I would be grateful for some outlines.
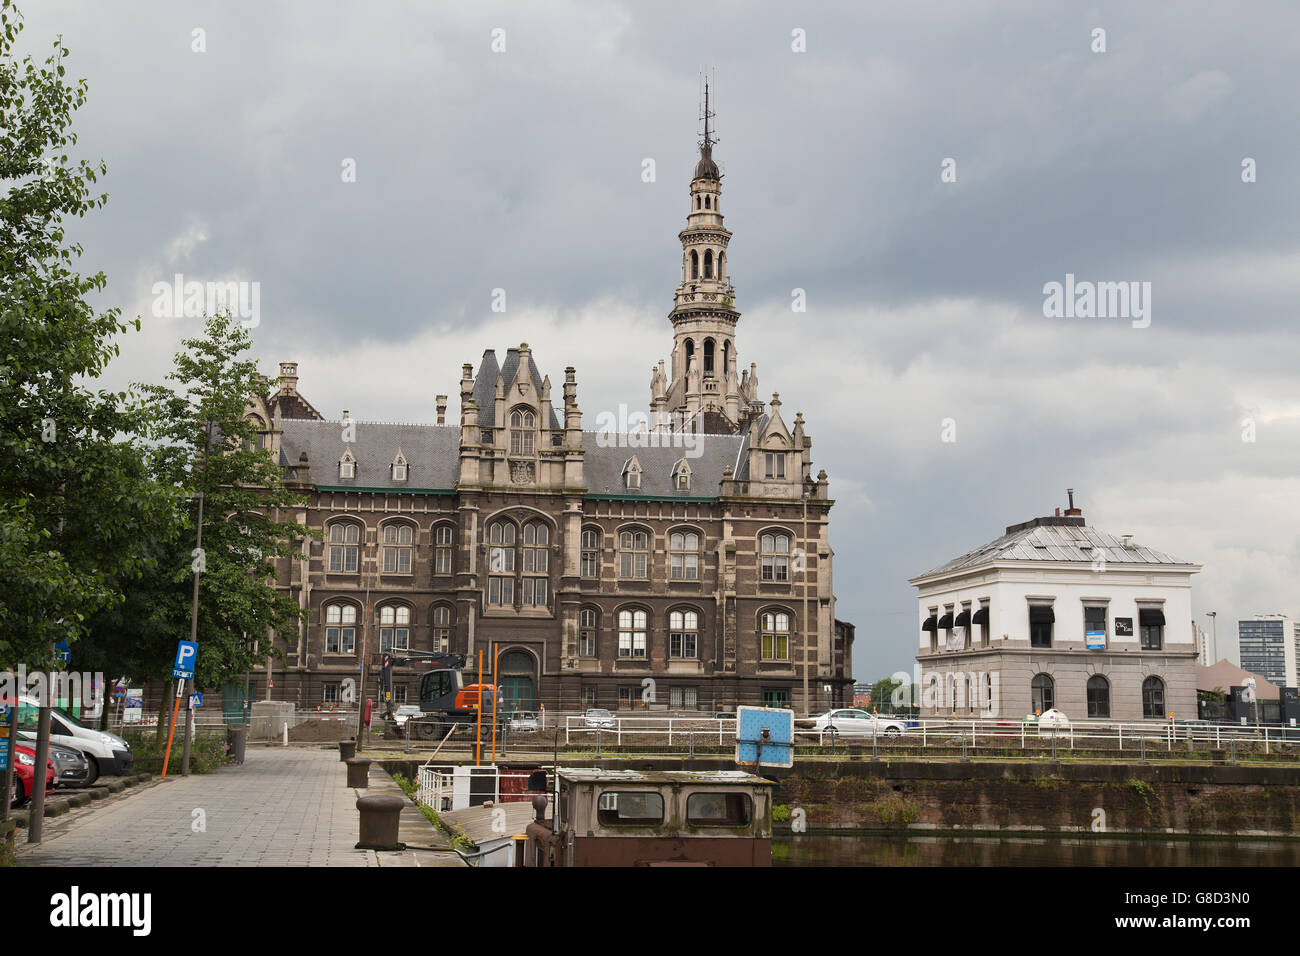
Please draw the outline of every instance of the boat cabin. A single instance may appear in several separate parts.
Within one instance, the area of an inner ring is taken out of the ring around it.
[[[536,797],[537,819],[527,827],[525,840],[520,840],[518,866],[771,866],[772,781],[741,771],[645,771],[590,768],[557,769],[550,819],[545,818],[547,800]]]

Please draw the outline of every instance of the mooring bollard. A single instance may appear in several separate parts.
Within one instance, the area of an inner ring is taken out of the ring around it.
[[[352,757],[347,760],[347,775],[346,786],[350,788],[368,788],[368,772],[371,762],[370,758],[360,758]]]
[[[353,739],[339,741],[340,757],[340,761],[345,762],[355,756],[356,746],[356,741]]]
[[[360,796],[355,803],[360,814],[359,839],[355,849],[364,849],[394,851],[406,849],[406,845],[398,841],[400,813],[406,802],[403,798],[391,794]]]

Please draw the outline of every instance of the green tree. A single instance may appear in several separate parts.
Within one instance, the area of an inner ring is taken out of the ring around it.
[[[148,480],[140,438],[146,426],[142,405],[132,393],[97,390],[87,386],[119,351],[113,339],[128,328],[115,308],[99,313],[86,300],[106,284],[103,272],[84,277],[75,270],[83,249],[66,238],[66,222],[103,206],[108,194],[91,192],[107,166],[68,157],[78,140],[71,128],[73,114],[86,101],[86,80],[71,84],[65,80],[67,50],[59,38],[42,64],[14,53],[23,18],[11,0],[0,0],[0,181],[6,185],[0,199],[0,462],[0,664],[49,667],[53,643],[83,636],[89,617],[123,599],[118,582],[140,575],[149,564],[139,541],[157,535],[172,517],[168,493]]]
[[[151,674],[167,674],[178,637],[189,637],[194,573],[198,569],[199,593],[197,687],[219,687],[243,674],[268,653],[278,654],[267,634],[295,627],[303,613],[289,594],[275,587],[277,560],[300,556],[303,539],[315,534],[293,519],[293,509],[305,503],[304,497],[285,486],[281,469],[247,415],[249,398],[263,387],[255,362],[241,355],[252,345],[249,332],[229,313],[207,318],[203,337],[184,340],[166,385],[139,386],[148,396],[155,424],[154,469],[160,481],[183,490],[181,530],[146,612],[137,626],[159,643],[146,644],[143,665],[152,658]],[[202,548],[195,547],[200,495],[202,499]]]
[[[902,682],[895,678],[884,678],[876,682],[871,688],[871,706],[881,713],[892,713],[894,709],[893,704],[893,694],[896,689],[901,686]]]

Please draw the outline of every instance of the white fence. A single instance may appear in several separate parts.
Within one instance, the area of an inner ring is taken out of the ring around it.
[[[463,809],[490,800],[495,804],[532,799],[526,792],[527,781],[532,774],[526,771],[504,771],[496,765],[439,767],[425,765],[418,769],[416,801],[440,813]]]

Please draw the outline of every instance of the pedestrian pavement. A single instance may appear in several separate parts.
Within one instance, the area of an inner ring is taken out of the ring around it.
[[[401,839],[412,845],[433,848],[392,852],[355,849],[360,834],[356,799],[368,791],[346,787],[346,767],[335,748],[248,748],[244,764],[201,775],[175,776],[44,822],[43,843],[27,845],[20,830],[17,863],[30,866],[395,866],[464,865],[437,831],[413,805],[403,812]],[[372,764],[370,775],[378,793],[397,787],[382,769]]]

